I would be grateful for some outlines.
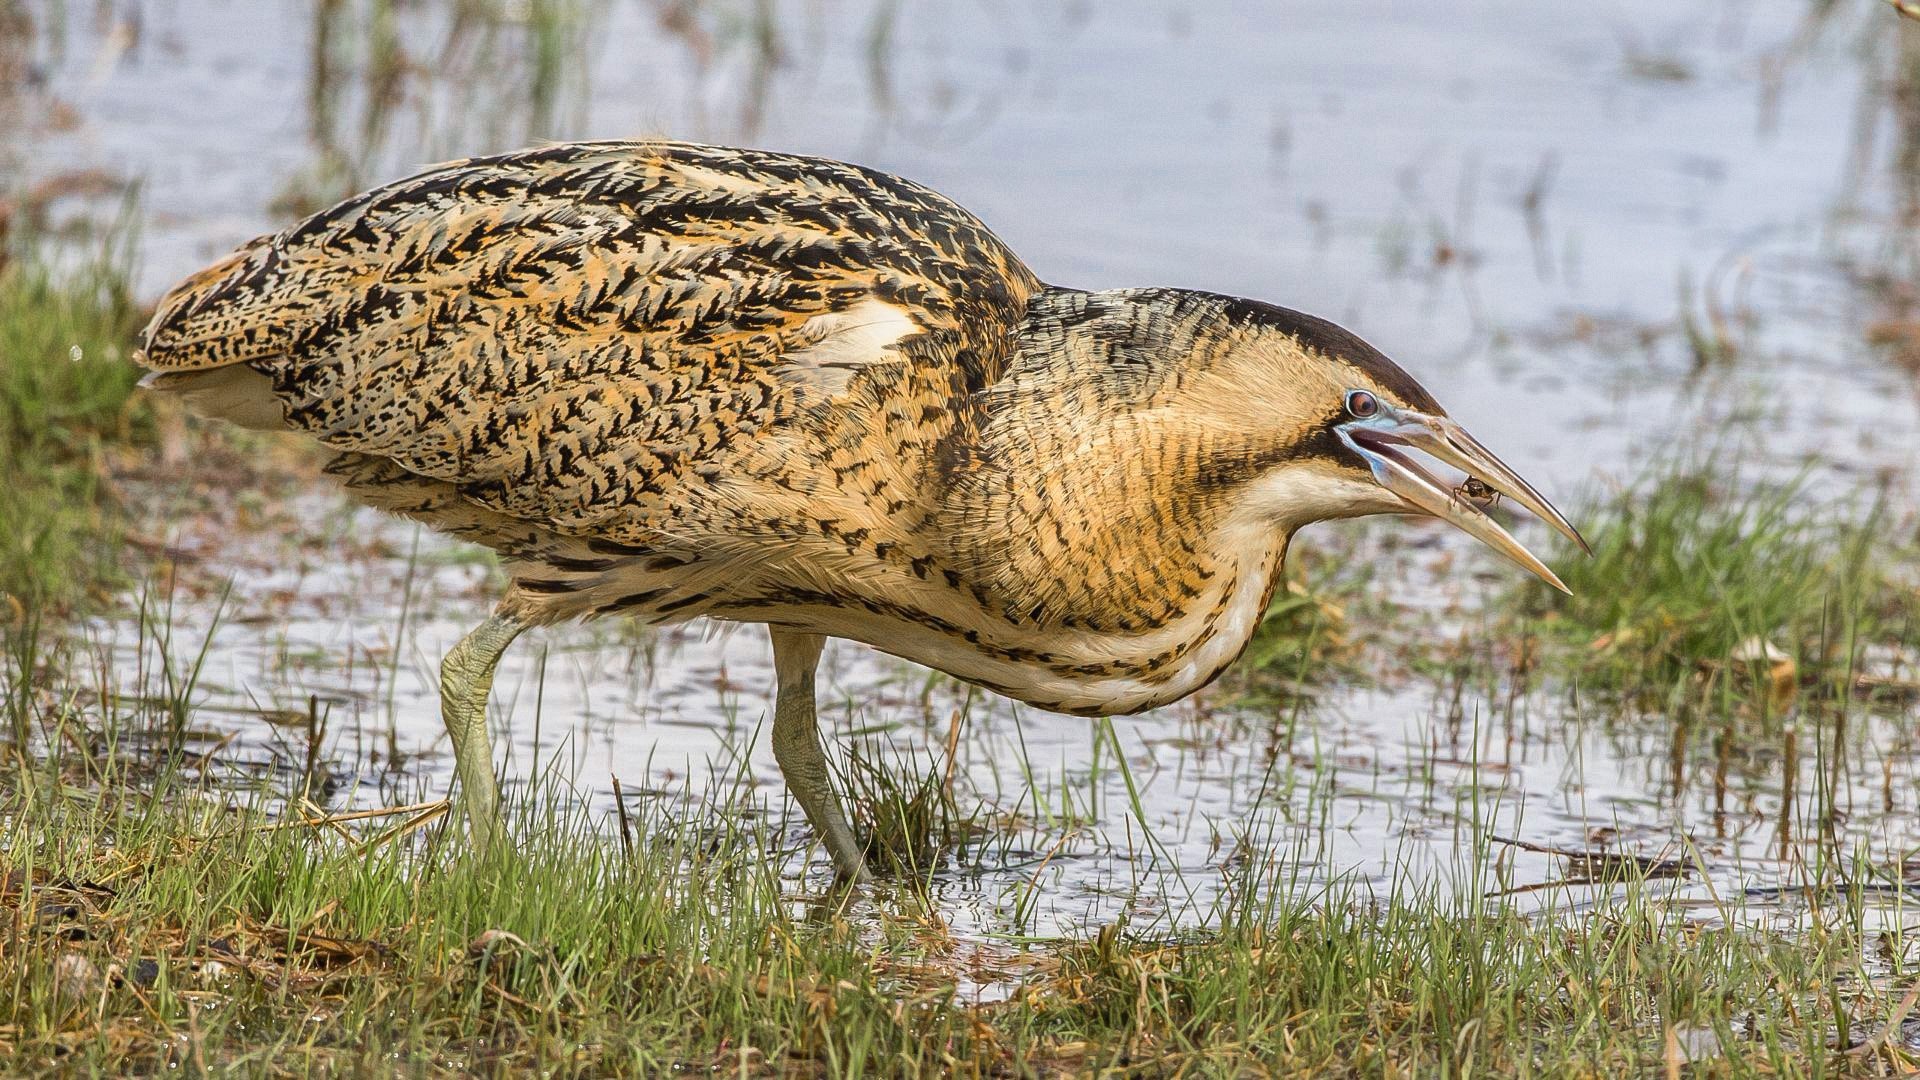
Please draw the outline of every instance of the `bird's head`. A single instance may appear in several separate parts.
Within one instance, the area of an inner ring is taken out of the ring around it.
[[[1213,382],[1206,397],[1226,408],[1215,423],[1239,423],[1251,438],[1255,456],[1234,501],[1240,511],[1293,529],[1312,521],[1380,513],[1408,513],[1441,518],[1564,592],[1560,578],[1485,511],[1500,496],[1506,496],[1586,550],[1579,532],[1534,487],[1457,423],[1415,379],[1359,337],[1326,320],[1251,301],[1215,297],[1222,305],[1214,317],[1213,358],[1200,382]],[[1459,484],[1442,480],[1422,464],[1422,456],[1465,475]]]

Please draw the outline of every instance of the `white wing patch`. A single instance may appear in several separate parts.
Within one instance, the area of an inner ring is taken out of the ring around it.
[[[866,365],[891,360],[890,349],[902,340],[923,330],[905,309],[870,297],[842,311],[814,316],[802,325],[802,332],[813,344],[785,353],[777,370],[785,377],[803,381],[829,395],[842,391],[854,373]]]

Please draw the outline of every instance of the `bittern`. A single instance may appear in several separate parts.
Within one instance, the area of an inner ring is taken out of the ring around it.
[[[1048,711],[1121,715],[1173,702],[1210,683],[1242,653],[1268,605],[1294,532],[1315,521],[1379,513],[1417,513],[1447,520],[1555,586],[1556,575],[1484,511],[1489,496],[1504,495],[1579,543],[1577,531],[1535,489],[1458,425],[1417,381],[1361,338],[1321,318],[1250,300],[1170,287],[1091,292],[1046,285],[976,217],[930,189],[875,170],[811,157],[661,141],[576,143],[453,162],[372,191],[242,247],[168,293],[143,336],[144,383],[201,413],[252,428],[304,432],[338,453],[327,467],[359,499],[499,552],[511,583],[491,615],[444,657],[439,690],[475,844],[495,837],[498,795],[484,714],[496,663],[526,627],[615,614],[658,625],[702,617],[767,625],[777,681],[771,744],[787,785],[843,876],[865,877],[864,855],[835,793],[816,724],[814,670],[827,637],[849,638]],[[1428,472],[1416,452],[1465,475],[1456,487]]]

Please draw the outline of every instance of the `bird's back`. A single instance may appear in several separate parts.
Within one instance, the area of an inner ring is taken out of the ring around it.
[[[861,167],[799,156],[664,142],[572,144],[452,163],[360,196],[237,251],[165,296],[144,340],[150,385],[178,392],[203,413],[309,433],[344,454],[336,468],[364,498],[494,546],[525,563],[603,568],[610,552],[668,562],[738,552],[803,536],[837,545],[845,533],[870,546],[876,532],[925,513],[926,472],[971,435],[965,402],[1004,372],[1035,278],[975,217],[929,189]],[[601,586],[584,606],[600,606],[628,582]]]

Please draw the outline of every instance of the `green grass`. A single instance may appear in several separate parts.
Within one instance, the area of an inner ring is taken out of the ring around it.
[[[1717,1044],[1712,1075],[1831,1075],[1862,1071],[1877,1059],[1836,1052],[1866,1036],[1899,996],[1861,971],[1867,933],[1845,907],[1818,934],[1792,938],[1687,925],[1634,882],[1621,902],[1531,920],[1494,904],[1403,879],[1380,898],[1348,885],[1301,892],[1295,862],[1256,856],[1240,871],[1215,933],[1169,940],[1112,926],[1091,940],[1009,947],[1003,962],[1031,973],[1004,1002],[970,1004],[953,940],[908,889],[888,888],[845,909],[831,896],[796,904],[797,885],[774,875],[745,805],[713,803],[674,818],[643,802],[624,845],[582,795],[549,780],[521,804],[510,854],[468,859],[438,822],[392,833],[384,820],[349,838],[320,825],[277,828],[261,812],[267,791],[234,801],[174,770],[148,789],[148,763],[124,744],[115,752],[58,752],[9,777],[0,800],[0,877],[11,924],[0,958],[0,1049],[15,1070],[483,1073],[531,1070],[643,1076],[682,1070],[769,1075],[1068,1075],[1113,1070],[1157,1076],[1313,1071],[1327,1075],[1618,1075],[1663,1067],[1669,1029]]]
[[[102,490],[102,458],[108,445],[126,442],[138,422],[127,407],[137,373],[125,355],[139,316],[129,296],[124,257],[110,250],[77,265],[58,267],[17,243],[0,257],[0,476],[0,589],[13,603],[0,599],[0,621],[32,611],[70,607],[113,571],[113,521]]]
[[[1514,606],[1572,668],[1583,688],[1628,696],[1665,695],[1727,684],[1716,674],[1732,672],[1740,684],[1756,685],[1744,672],[1761,664],[1768,644],[1787,660],[1796,680],[1840,689],[1870,646],[1906,648],[1920,641],[1910,550],[1879,505],[1824,494],[1808,481],[1745,485],[1739,477],[1668,463],[1631,488],[1578,512],[1594,551],[1590,560],[1562,546],[1552,561],[1572,591],[1570,598],[1530,582]]]

